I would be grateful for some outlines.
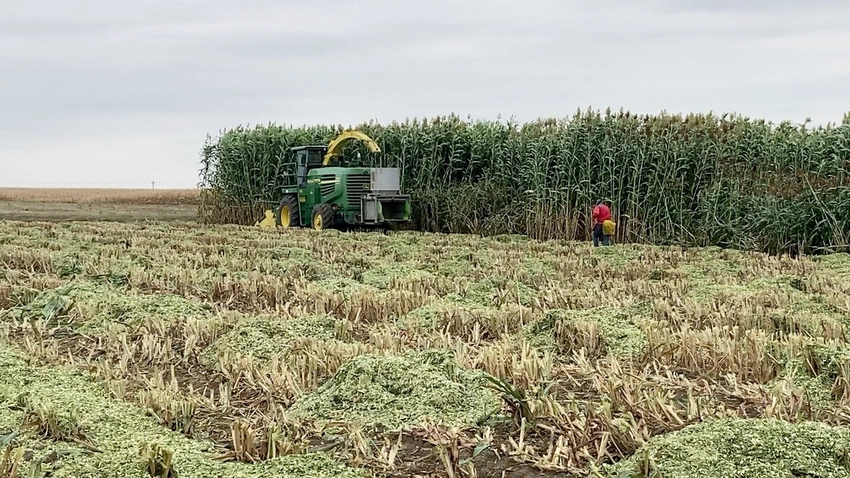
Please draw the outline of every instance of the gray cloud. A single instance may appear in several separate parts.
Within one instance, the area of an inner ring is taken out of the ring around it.
[[[373,118],[383,121],[451,113],[492,119],[499,115],[527,120],[542,116],[568,116],[578,108],[623,108],[642,113],[667,111],[734,112],[776,120],[840,121],[850,102],[850,31],[846,26],[850,6],[843,2],[654,0],[646,2],[586,2],[555,0],[437,0],[429,2],[319,0],[303,5],[266,0],[237,3],[220,0],[134,1],[84,0],[54,4],[45,0],[4,2],[0,7],[0,184],[144,185],[153,180],[161,184],[192,185],[197,180],[198,152],[206,134],[242,123],[355,123]]]

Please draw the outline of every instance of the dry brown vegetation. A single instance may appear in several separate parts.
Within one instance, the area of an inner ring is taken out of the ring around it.
[[[197,219],[200,200],[200,190],[89,189],[13,188],[0,188],[0,220],[33,221],[108,221],[115,222],[162,221],[193,221]]]
[[[621,462],[632,473],[671,472],[673,464],[645,455],[653,439],[715,419],[771,419],[796,424],[810,421],[843,426],[850,424],[850,355],[846,339],[850,320],[850,262],[845,255],[796,259],[725,250],[629,245],[592,249],[586,244],[502,236],[486,239],[469,236],[259,230],[234,226],[63,224],[0,223],[0,262],[7,280],[0,284],[1,335],[31,362],[0,353],[0,364],[10,364],[0,376],[9,389],[0,388],[0,409],[14,410],[18,388],[41,390],[61,403],[27,402],[22,411],[45,437],[82,437],[102,450],[100,468],[119,470],[136,461],[110,449],[128,441],[143,449],[143,465],[165,477],[172,466],[183,476],[209,476],[179,471],[209,463],[189,444],[211,439],[217,448],[203,457],[258,467],[296,457],[326,456],[377,476],[583,476],[605,474],[608,464]],[[147,443],[153,433],[127,410],[105,422],[77,423],[81,408],[98,411],[115,401],[149,413],[159,428],[187,438],[163,450]],[[93,375],[109,394],[108,400],[56,371],[66,365]],[[324,462],[307,468],[313,476],[334,476]],[[53,415],[72,421],[61,426],[42,425]],[[32,443],[18,437],[19,448],[9,447],[10,457]],[[65,467],[83,466],[95,458],[81,458]],[[33,383],[21,376],[49,377]]]
[[[0,201],[53,203],[92,204],[101,204],[106,203],[121,204],[182,205],[197,205],[200,201],[200,192],[196,189],[106,189],[84,188],[0,188]]]

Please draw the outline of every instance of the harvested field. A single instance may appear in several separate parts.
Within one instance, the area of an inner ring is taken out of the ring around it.
[[[181,477],[330,477],[709,476],[850,476],[850,346],[850,254],[794,258],[720,249],[624,245],[594,249],[585,243],[531,240],[520,236],[480,237],[415,233],[341,233],[155,222],[146,224],[5,222],[0,228],[0,428],[0,476],[26,476],[39,467],[56,477],[107,476],[123,477],[168,476],[172,469]]]
[[[0,188],[0,201],[25,202],[88,204],[98,204],[102,203],[123,204],[180,205],[198,205],[200,201],[200,192],[196,189],[107,189],[85,188]]]
[[[90,189],[12,188],[0,188],[0,220],[35,221],[116,221],[120,222],[157,220],[162,221],[193,221],[197,218],[200,199],[199,190]]]

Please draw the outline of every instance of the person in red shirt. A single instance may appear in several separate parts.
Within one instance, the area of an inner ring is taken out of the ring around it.
[[[611,219],[611,215],[610,208],[605,204],[603,200],[598,200],[592,211],[593,230],[592,234],[594,247],[598,247],[600,240],[604,246],[610,246],[610,236],[604,234],[603,227],[603,222],[607,220]]]

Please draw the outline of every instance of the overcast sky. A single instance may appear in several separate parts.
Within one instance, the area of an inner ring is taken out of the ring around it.
[[[199,151],[207,134],[243,123],[330,123],[348,125],[371,119],[383,122],[452,113],[490,119],[513,116],[522,121],[551,116],[567,117],[578,108],[623,108],[636,112],[733,112],[775,120],[839,122],[850,107],[850,1],[732,0],[601,1],[537,0],[294,0],[1,0],[0,5],[0,186],[139,187],[193,187],[198,181]]]

